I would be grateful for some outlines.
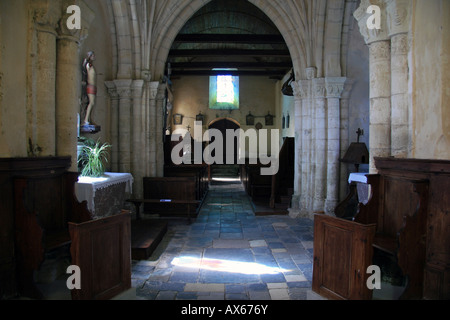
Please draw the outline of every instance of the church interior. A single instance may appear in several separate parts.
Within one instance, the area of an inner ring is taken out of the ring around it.
[[[450,0],[1,0],[0,13],[0,300],[49,299],[43,288],[62,278],[64,298],[76,300],[128,299],[167,300],[181,299],[258,300],[446,300],[450,299],[450,136]],[[380,286],[399,291],[380,298]]]

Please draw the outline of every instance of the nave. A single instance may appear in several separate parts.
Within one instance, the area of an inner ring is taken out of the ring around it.
[[[313,247],[313,221],[309,219],[293,219],[288,216],[255,216],[251,203],[240,181],[212,181],[207,197],[196,220],[191,225],[184,220],[169,220],[168,231],[156,250],[148,260],[133,261],[132,272],[132,285],[137,299],[162,300],[305,300],[311,288]]]

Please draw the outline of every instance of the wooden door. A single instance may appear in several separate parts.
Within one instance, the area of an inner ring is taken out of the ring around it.
[[[372,263],[373,250],[372,245],[376,228],[376,224],[365,225],[321,214],[317,214],[314,219],[314,264],[312,289],[317,293],[329,299],[356,300],[371,299],[372,292],[367,287],[366,283],[368,278],[367,269]]]
[[[227,119],[221,119],[212,123],[209,127],[209,129],[215,129],[219,130],[222,134],[223,140],[223,164],[227,164],[226,158],[227,152],[227,147],[228,143],[233,145],[233,153],[234,151],[233,163],[227,163],[230,164],[237,164],[239,148],[238,149],[239,142],[237,138],[234,138],[234,141],[227,141],[227,130],[231,130],[235,131],[241,127],[235,122],[231,120]],[[214,150],[212,156],[215,156]]]

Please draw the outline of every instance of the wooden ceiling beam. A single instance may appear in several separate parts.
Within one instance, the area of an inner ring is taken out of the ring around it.
[[[228,62],[213,61],[207,62],[179,62],[171,63],[171,70],[182,69],[202,69],[225,68],[231,68],[254,69],[285,69],[292,68],[292,63],[290,60],[283,62],[244,62],[240,61]]]
[[[174,43],[228,43],[251,44],[285,44],[284,38],[280,35],[249,34],[179,34],[175,39]]]
[[[237,49],[197,49],[180,50],[176,49],[174,50],[170,50],[169,54],[169,58],[172,57],[212,57],[235,56],[240,56],[263,57],[283,57],[290,58],[289,50],[259,50]]]

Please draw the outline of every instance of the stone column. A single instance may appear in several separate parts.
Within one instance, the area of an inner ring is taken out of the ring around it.
[[[143,91],[144,80],[135,80],[132,84],[132,94],[133,98],[132,115],[132,153],[131,151],[132,159],[132,167],[131,171],[134,178],[138,183],[135,184],[134,193],[135,197],[140,198],[143,196],[143,186],[141,182],[143,178],[143,169],[141,155],[143,151],[143,142],[141,133],[143,129],[142,125],[143,113],[142,97]]]
[[[148,114],[146,128],[146,143],[148,143],[147,154],[148,154],[147,167],[147,176],[154,177],[157,175],[157,165],[156,161],[157,157],[157,132],[156,128],[157,124],[157,114],[156,110],[157,108],[156,103],[158,92],[158,88],[160,84],[158,81],[149,82],[149,89]]]
[[[340,117],[341,117],[340,123],[341,127],[340,134],[340,139],[341,153],[340,158],[343,158],[350,144],[349,131],[349,101],[354,81],[348,78],[344,86],[344,90],[342,94],[341,101]],[[348,191],[348,178],[349,172],[347,163],[342,163],[341,161],[340,168],[340,202],[344,199]]]
[[[411,1],[405,0],[390,0],[387,7],[387,16],[389,31],[389,35],[391,38],[391,104],[392,108],[391,113],[391,155],[395,157],[407,158],[410,144],[409,138],[408,89],[408,38],[409,14]]]
[[[391,155],[391,100],[390,96],[391,92],[391,80],[390,75],[391,71],[390,54],[390,41],[382,41],[372,42],[369,46],[370,54],[370,127],[369,146],[370,159],[369,170],[371,174],[377,172],[374,162],[374,157],[387,157]]]
[[[163,137],[164,131],[163,127],[164,115],[164,109],[165,95],[166,85],[160,82],[158,89],[156,100],[156,132],[155,136],[156,140],[156,155],[155,153],[156,161],[156,176],[161,178],[164,174],[164,148]]]
[[[325,196],[327,181],[326,148],[327,150],[327,116],[326,111],[325,88],[325,78],[317,78],[313,80],[314,105],[315,115],[314,119],[315,123],[315,138],[314,142],[315,154],[314,191],[313,208],[312,206],[313,212],[323,212],[325,203]]]
[[[44,0],[38,0],[32,2],[33,15],[36,34],[35,42],[36,46],[36,66],[31,70],[35,88],[35,104],[34,108],[31,112],[34,116],[31,124],[33,128],[32,140],[33,150],[29,150],[35,155],[44,156],[56,156],[56,120],[55,115],[56,93],[56,41],[57,37],[56,26],[61,13],[59,3],[54,3]]]
[[[66,28],[65,18],[60,20],[59,37],[57,43],[57,63],[56,86],[56,154],[59,156],[65,156],[70,155],[72,159],[71,171],[77,172],[77,146],[78,124],[77,114],[79,110],[79,98],[81,94],[81,80],[79,60],[79,37],[75,37],[75,32],[72,32]]]
[[[111,81],[106,81],[105,84],[110,100],[111,125],[111,170],[114,172],[119,172],[119,102],[120,98],[116,88],[115,82]]]
[[[370,122],[369,145],[370,160],[369,167],[369,173],[377,173],[373,158],[391,156],[391,47],[388,32],[386,13],[386,0],[379,0],[375,2],[368,0],[362,0],[359,8],[355,11],[354,15],[358,22],[360,31],[369,47],[370,57]],[[381,29],[368,29],[367,22],[370,16],[366,10],[372,4],[379,5],[381,10]]]
[[[299,210],[302,216],[308,216],[310,212],[310,207],[312,192],[310,189],[311,167],[311,160],[310,156],[311,144],[311,115],[312,93],[312,85],[311,80],[301,80],[299,83],[304,94],[304,98],[302,101],[302,141],[301,160],[302,158],[301,167],[301,189]]]
[[[132,80],[114,80],[120,100],[119,101],[119,143],[119,171],[125,173],[131,173],[131,88]]]
[[[325,205],[325,212],[328,214],[332,214],[339,201],[339,179],[340,177],[339,172],[340,164],[339,160],[340,156],[340,98],[343,91],[346,78],[337,78],[325,78],[328,109],[328,139],[327,162],[327,193]]]
[[[290,212],[290,216],[295,217],[298,215],[302,184],[301,176],[302,150],[302,134],[301,136],[302,128],[302,100],[304,96],[300,86],[297,81],[293,81],[292,85],[294,96],[294,104],[295,112],[294,116],[295,120],[294,122],[295,130],[295,143],[296,147],[295,154],[295,169],[294,176],[296,179],[294,182],[294,194],[292,197],[292,204]]]

